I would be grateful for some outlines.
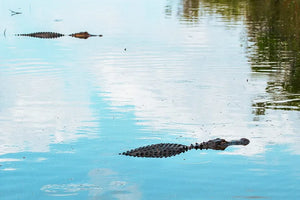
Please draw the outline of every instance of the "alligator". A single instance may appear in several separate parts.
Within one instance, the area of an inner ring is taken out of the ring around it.
[[[16,36],[22,36],[33,37],[47,39],[52,39],[62,37],[66,35],[64,34],[53,32],[34,32],[36,33],[20,34],[16,34]],[[82,39],[86,39],[90,37],[101,37],[104,35],[94,35],[90,34],[87,32],[78,32],[80,33],[75,33],[67,35],[69,36]]]
[[[154,144],[137,148],[132,150],[121,153],[119,154],[122,155],[137,157],[143,157],[158,158],[169,157],[177,155],[185,152],[192,149],[201,150],[203,149],[224,150],[229,146],[236,145],[242,145],[247,146],[250,142],[247,138],[242,138],[239,140],[226,141],[225,139],[216,138],[216,139],[205,142],[200,143],[192,144],[189,146],[180,144],[168,143],[164,143]]]

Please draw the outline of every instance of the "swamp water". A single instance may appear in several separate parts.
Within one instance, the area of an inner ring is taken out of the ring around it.
[[[0,193],[0,200],[35,199],[120,199],[124,200],[151,199],[300,199],[300,54],[300,28],[299,1],[289,0],[270,1],[266,0],[222,0],[218,1],[198,0],[113,0],[43,1],[0,0]],[[160,159],[138,158],[122,156],[118,153],[137,147],[155,143],[168,142],[188,145],[192,143],[205,141],[219,137],[230,140],[245,137],[251,141],[247,147],[229,147],[225,151],[195,150],[169,158]],[[68,34],[84,31],[94,34],[103,34],[103,37],[80,39],[67,36],[55,39],[45,39],[14,36],[20,33],[31,33],[40,31],[51,31]]]

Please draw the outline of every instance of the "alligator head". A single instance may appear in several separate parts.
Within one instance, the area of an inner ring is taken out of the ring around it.
[[[72,34],[68,35],[70,36],[82,39],[86,39],[90,37],[98,37],[96,36],[102,37],[102,35],[94,35],[90,34],[87,32],[81,32]]]
[[[244,138],[242,138],[239,140],[226,141],[226,140],[218,138],[217,138],[213,140],[209,140],[206,145],[208,146],[205,148],[209,149],[220,150],[225,150],[228,146],[235,145],[243,145],[245,146],[249,144],[251,142],[248,139]]]

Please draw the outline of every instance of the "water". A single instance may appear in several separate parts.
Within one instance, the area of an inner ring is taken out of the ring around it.
[[[10,1],[0,0],[0,7],[0,177],[0,200],[25,199],[300,199],[299,141],[300,119],[299,17],[297,13],[299,1],[232,1],[180,0],[148,1],[144,0],[76,1],[69,2],[65,1]],[[251,142],[247,147],[230,147],[223,152],[211,151],[190,151],[171,158],[159,159],[135,158],[117,155],[118,153],[137,147],[155,143],[168,142],[187,144],[205,141],[218,137],[228,139],[248,138]],[[66,36],[56,39],[43,39],[17,36],[13,34],[34,32],[53,31],[66,34],[85,31],[95,34],[103,34],[102,38],[79,39]],[[12,16],[11,10],[22,13]]]

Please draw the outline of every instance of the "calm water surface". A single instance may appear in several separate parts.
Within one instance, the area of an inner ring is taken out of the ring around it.
[[[131,199],[300,199],[300,193],[300,112],[300,32],[299,1],[293,0],[268,1],[228,0],[217,1],[197,0],[113,0],[43,1],[0,0],[0,200],[31,199]],[[251,143],[245,147],[230,147],[223,152],[211,151],[191,151],[171,158],[159,159],[131,158],[117,154],[136,147],[155,143],[168,142],[187,144],[205,141],[217,137],[228,139],[250,138]],[[31,33],[41,31],[52,31],[67,34],[85,31],[95,34],[103,34],[103,38],[95,37],[84,40],[67,36],[55,39],[44,39],[14,36],[19,33]],[[13,16],[11,10],[22,13]]]

